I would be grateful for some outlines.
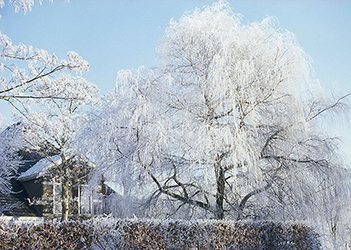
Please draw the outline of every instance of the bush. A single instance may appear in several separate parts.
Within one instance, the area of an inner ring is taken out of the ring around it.
[[[49,221],[44,223],[38,224],[7,225],[3,220],[0,224],[0,249],[34,249],[38,250],[45,249],[89,249],[96,240],[97,238],[93,225],[85,222],[72,221],[66,222]]]
[[[169,221],[147,220],[125,220],[108,218],[95,218],[94,220],[61,222],[55,221],[49,221],[39,224],[8,225],[4,222],[0,222],[0,249],[105,249],[188,249],[201,249],[205,250],[216,249],[270,249],[309,249],[313,250],[320,249],[320,245],[317,234],[309,227],[299,224],[285,224],[278,222],[258,222],[250,223],[209,220],[205,221]]]
[[[215,249],[272,249],[320,249],[320,244],[317,234],[309,227],[299,224],[285,224],[277,222],[263,222],[249,223],[218,221],[196,221],[192,222],[178,221],[170,221],[164,222],[148,220],[117,220],[110,230],[101,236],[98,241],[105,247],[102,249],[202,249],[206,250]]]

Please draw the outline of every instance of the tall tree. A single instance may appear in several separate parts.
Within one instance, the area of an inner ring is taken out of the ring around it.
[[[31,11],[31,9],[34,4],[34,0],[11,0],[7,1],[7,3],[8,5],[13,6],[16,13],[21,9],[25,15],[28,11]],[[3,8],[5,5],[5,0],[0,0],[0,8]],[[38,0],[39,3],[42,4],[43,0]],[[63,0],[68,2],[70,0]],[[50,2],[53,2],[53,0],[50,0]]]
[[[4,34],[0,33],[0,45],[2,49],[0,56],[0,70],[3,74],[0,78],[0,100],[9,102],[15,109],[21,122],[31,129],[33,133],[26,134],[27,138],[23,139],[22,147],[36,147],[44,142],[53,146],[60,152],[61,160],[60,164],[55,165],[62,184],[62,220],[68,219],[69,181],[75,170],[68,161],[67,151],[72,150],[71,141],[77,129],[74,119],[81,106],[98,102],[99,89],[80,75],[89,69],[89,64],[75,52],[67,52],[67,60],[61,60],[54,54],[50,54],[46,51],[22,44],[14,45],[9,37]],[[8,187],[9,172],[8,153],[3,153],[0,157],[4,163],[0,165],[5,170],[0,177],[0,182],[4,187]],[[16,13],[21,8],[25,14],[35,2],[31,0],[9,1],[9,5],[14,5]],[[0,1],[0,7],[4,7],[4,1]],[[49,154],[46,157],[54,163]],[[33,112],[33,110],[41,110],[41,112]],[[18,164],[14,160],[11,165]],[[10,159],[16,159],[12,155]]]
[[[12,134],[9,130],[4,127],[0,126],[0,194],[6,194],[11,192],[11,188],[10,181],[13,177],[17,166],[21,163],[19,158],[16,153],[23,144],[19,141],[14,139]],[[1,207],[0,210],[1,212]]]
[[[118,179],[128,176],[131,182],[124,184],[131,188],[144,172],[154,184],[143,188],[154,198],[169,197],[175,205],[175,212],[187,208],[193,208],[198,216],[217,219],[230,218],[240,219],[249,218],[296,217],[301,204],[308,204],[333,169],[340,165],[337,141],[321,131],[319,125],[320,119],[344,107],[343,103],[348,94],[337,99],[327,98],[318,84],[310,76],[310,59],[296,41],[294,35],[288,31],[274,28],[275,19],[269,17],[258,23],[242,24],[240,15],[233,14],[227,3],[222,1],[204,9],[184,14],[179,21],[172,20],[157,48],[158,56],[158,66],[154,71],[141,68],[135,71],[121,71],[118,76],[116,90],[105,98],[103,108],[90,115],[90,123],[84,136],[93,159],[102,166],[118,169]]]
[[[45,157],[54,164],[54,177],[58,177],[61,184],[61,188],[62,220],[67,220],[69,215],[71,194],[72,181],[82,172],[80,168],[86,166],[90,169],[91,165],[87,165],[83,162],[76,164],[79,160],[75,154],[75,150],[72,144],[76,134],[81,125],[77,119],[80,114],[83,105],[92,105],[99,102],[99,91],[97,87],[82,78],[70,77],[66,76],[63,83],[67,89],[74,88],[76,97],[71,99],[69,92],[63,92],[60,99],[47,99],[41,102],[40,111],[32,111],[28,109],[21,111],[21,122],[31,128],[32,132],[29,138],[23,138],[29,147],[39,147],[44,142],[49,144],[60,154],[60,161],[56,162],[48,153]]]
[[[48,52],[42,49],[35,49],[31,46],[27,46],[21,43],[18,45],[13,45],[11,39],[4,34],[0,34],[0,44],[2,48],[0,55],[1,60],[0,67],[2,75],[0,79],[0,99],[8,102],[16,108],[21,108],[29,101],[39,101],[45,99],[75,99],[80,98],[75,90],[75,85],[69,85],[69,89],[65,87],[66,79],[72,76],[69,74],[65,74],[64,71],[73,72],[77,73],[79,79],[81,72],[89,70],[89,64],[84,60],[75,52],[68,52],[67,56],[67,60],[59,60],[55,54],[50,55]],[[82,83],[82,80],[77,79],[76,84],[78,85]]]

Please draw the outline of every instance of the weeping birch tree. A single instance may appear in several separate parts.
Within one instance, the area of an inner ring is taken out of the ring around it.
[[[275,18],[266,18],[261,22],[242,24],[240,15],[233,14],[227,3],[219,2],[209,7],[184,14],[178,21],[172,20],[162,39],[157,46],[157,67],[153,70],[144,69],[119,71],[115,91],[105,97],[103,107],[90,114],[82,145],[86,145],[92,159],[103,169],[113,169],[118,179],[129,193],[139,185],[143,186],[144,195],[149,195],[149,205],[156,204],[158,211],[163,210],[170,215],[181,213],[187,217],[191,216],[221,219],[228,218],[240,220],[245,218],[260,219],[274,218],[301,219],[306,211],[301,208],[310,207],[310,213],[320,200],[314,195],[337,183],[337,177],[332,178],[335,169],[341,166],[338,150],[338,141],[320,129],[319,124],[325,117],[343,109],[347,95],[336,98],[329,98],[315,79],[311,77],[311,60],[296,41],[294,34],[286,30],[275,28]],[[163,202],[167,202],[167,207],[158,206]]]

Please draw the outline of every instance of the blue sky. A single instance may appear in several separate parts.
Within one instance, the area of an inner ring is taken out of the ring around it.
[[[185,11],[211,4],[216,1],[200,0],[71,0],[67,2],[56,0],[52,3],[48,0],[44,0],[41,6],[36,0],[31,12],[25,15],[21,12],[16,14],[11,6],[7,6],[0,10],[0,30],[11,38],[14,43],[22,43],[47,50],[51,53],[55,53],[59,58],[64,58],[68,51],[75,51],[90,63],[90,71],[82,75],[98,86],[105,93],[113,89],[117,72],[122,69],[129,69],[136,68],[142,65],[149,67],[155,66],[155,46],[158,40],[163,34],[171,18],[179,19]],[[325,88],[330,89],[333,83],[337,82],[341,93],[351,92],[351,0],[287,0],[283,1],[249,0],[228,0],[235,13],[240,13],[244,16],[243,23],[259,21],[268,16],[274,16],[278,18],[280,27],[295,33],[300,44],[314,60],[315,77],[319,79]],[[334,133],[344,138],[347,145],[351,145],[350,124],[336,126]],[[5,104],[0,102],[0,112],[10,118],[10,108]]]

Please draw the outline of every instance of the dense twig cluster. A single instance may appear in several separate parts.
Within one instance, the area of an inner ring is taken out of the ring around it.
[[[309,227],[299,224],[285,224],[278,222],[259,222],[249,223],[212,220],[204,221],[168,221],[146,220],[126,220],[106,218],[79,222],[80,221],[60,222],[56,221],[39,224],[7,225],[2,221],[0,225],[0,249],[117,249],[201,249],[205,250],[218,249],[321,249],[317,234]]]
[[[47,222],[37,225],[32,224],[14,225],[6,225],[5,222],[0,222],[0,249],[34,249],[38,250],[43,249],[89,249],[96,240],[97,238],[97,231],[94,231],[93,225],[86,222],[71,221],[69,222]]]
[[[306,226],[298,224],[285,224],[277,222],[235,223],[215,220],[187,222],[185,221],[172,221],[164,222],[156,221],[126,220],[119,220],[112,228],[99,239],[105,249],[204,249],[208,250],[213,249],[320,249],[320,244],[317,236],[312,229]]]

